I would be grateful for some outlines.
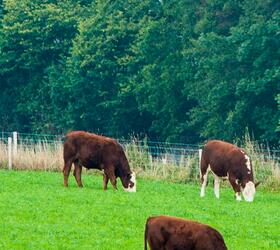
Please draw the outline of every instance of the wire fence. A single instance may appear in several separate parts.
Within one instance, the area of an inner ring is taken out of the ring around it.
[[[163,161],[168,162],[179,163],[183,157],[192,157],[196,155],[198,156],[198,150],[204,146],[200,144],[170,143],[166,142],[143,140],[132,138],[131,140],[121,139],[115,139],[125,148],[126,148],[132,145],[138,150],[144,151],[152,157],[156,159],[163,159]],[[58,145],[62,145],[64,139],[64,135],[60,134],[53,135],[49,134],[44,134],[18,133],[17,131],[17,145],[26,147],[33,148],[35,144],[44,146],[48,145],[50,147],[57,147]],[[280,148],[272,148],[270,149],[259,146],[253,150],[263,159],[277,161],[279,164],[280,160]],[[13,132],[6,132],[2,131],[0,135],[0,143],[8,144],[8,137],[13,137]]]
[[[179,143],[170,143],[160,142],[131,138],[130,140],[120,139],[116,139],[124,148],[131,169],[141,178],[145,178],[161,180],[165,180],[173,182],[186,183],[186,182],[199,183],[199,167],[200,155],[203,145],[199,145]],[[61,172],[64,166],[63,153],[63,149],[64,135],[33,134],[6,132],[0,132],[0,168],[4,169],[27,170],[33,170]],[[262,181],[264,185],[274,190],[278,189],[280,184],[280,150],[276,148],[270,149],[263,146],[257,143],[249,141],[245,143],[245,150],[251,158],[255,172],[255,178]],[[93,170],[86,170],[87,173],[97,173]]]

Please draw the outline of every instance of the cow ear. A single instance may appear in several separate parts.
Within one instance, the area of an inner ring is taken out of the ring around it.
[[[255,183],[255,188],[262,182],[260,181],[259,181]]]

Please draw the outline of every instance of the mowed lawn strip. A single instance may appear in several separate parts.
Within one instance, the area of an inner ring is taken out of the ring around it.
[[[233,191],[229,188],[221,188],[220,193],[221,198],[218,200],[214,197],[212,184],[206,188],[206,197],[202,199],[199,196],[200,186],[188,184],[176,184],[159,181],[137,180],[137,193],[127,193],[123,191],[119,180],[118,183],[119,191],[113,191],[111,184],[108,191],[103,192],[102,176],[85,174],[82,176],[85,187],[81,189],[77,187],[73,176],[71,174],[69,188],[63,188],[63,178],[61,173],[17,171],[0,170],[1,181],[0,188],[0,249],[123,249],[143,249],[145,221],[150,215],[170,215],[195,220],[212,226],[221,232],[229,249],[280,249],[280,193],[272,193],[259,189],[253,203],[235,201]]]

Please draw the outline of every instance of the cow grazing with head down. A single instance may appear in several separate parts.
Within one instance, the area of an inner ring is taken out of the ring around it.
[[[193,221],[183,219],[174,217],[164,216],[149,217],[146,223],[144,242],[144,250],[147,250],[147,241],[149,245],[151,250],[161,250],[159,249],[172,250],[176,249],[179,250],[191,249],[194,250],[227,250],[224,240],[221,234],[216,230],[210,226]]]
[[[207,176],[209,171],[213,172],[214,176],[214,192],[216,197],[219,198],[219,176],[223,179],[228,179],[233,188],[235,192],[236,198],[239,202],[241,199],[241,190],[245,200],[249,202],[253,201],[256,190],[255,188],[259,183],[254,184],[253,172],[252,165],[251,161],[249,157],[243,150],[232,144],[225,142],[217,140],[210,140],[204,147],[201,158],[200,165],[200,171],[201,183],[202,183],[200,196],[203,197],[205,196],[205,189],[207,182]]]
[[[82,131],[75,131],[67,134],[64,143],[64,167],[63,171],[64,177],[64,186],[68,187],[68,179],[72,164],[74,162],[74,175],[79,187],[83,187],[81,179],[82,165],[88,169],[98,169],[104,171],[103,179],[104,185],[104,190],[107,190],[107,186],[109,179],[115,190],[117,187],[117,183],[116,178],[119,177],[125,190],[132,192],[136,192],[136,181],[134,173],[130,169],[129,164],[122,147],[118,142],[113,139]]]

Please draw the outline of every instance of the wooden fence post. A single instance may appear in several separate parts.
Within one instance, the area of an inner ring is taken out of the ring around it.
[[[10,171],[12,168],[12,138],[10,137],[8,137],[8,167]]]
[[[15,130],[13,133],[13,156],[16,156],[17,154],[17,133]]]

